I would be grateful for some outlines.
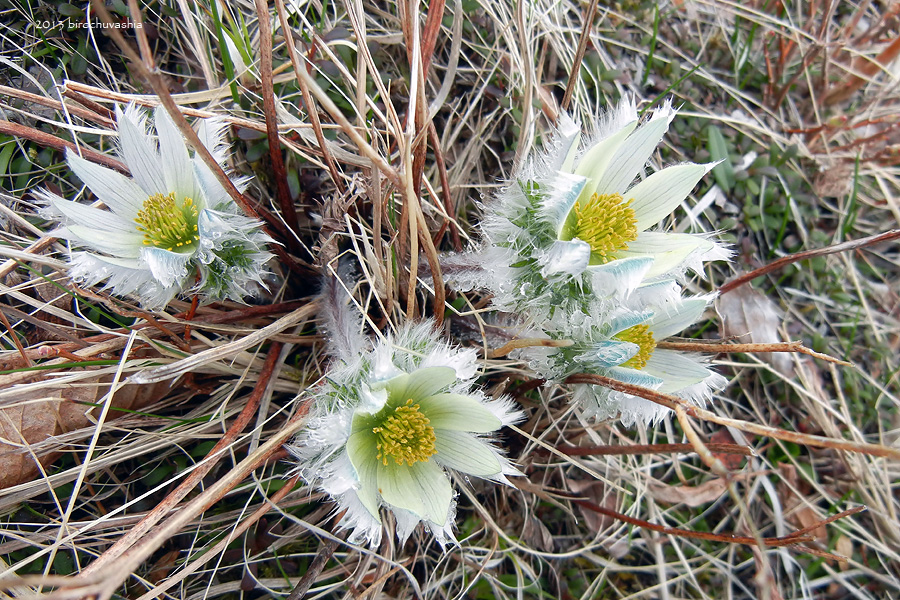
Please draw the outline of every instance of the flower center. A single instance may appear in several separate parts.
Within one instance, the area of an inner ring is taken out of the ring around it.
[[[429,425],[430,421],[425,415],[420,412],[418,404],[413,404],[413,399],[408,399],[404,405],[399,406],[378,425],[371,430],[378,436],[377,446],[378,452],[377,458],[381,460],[384,466],[388,465],[389,456],[400,466],[405,462],[410,466],[419,461],[426,461],[431,456],[436,454],[434,429]]]
[[[138,230],[144,233],[144,245],[157,247],[171,251],[192,245],[199,240],[198,229],[198,210],[191,198],[185,198],[180,207],[176,202],[174,193],[170,193],[167,197],[160,194],[152,195],[145,200],[135,220],[138,225]]]
[[[618,340],[633,343],[639,346],[639,351],[632,357],[628,360],[624,362],[621,366],[640,370],[645,367],[649,359],[652,355],[655,349],[656,345],[653,335],[648,326],[643,324],[631,327],[620,332],[613,337]]]
[[[565,229],[568,236],[565,240],[577,237],[591,246],[591,264],[604,264],[614,259],[613,252],[628,249],[628,243],[637,239],[637,232],[635,211],[630,206],[632,200],[624,201],[620,194],[593,194],[588,202],[582,205],[580,201],[576,203],[567,220]]]

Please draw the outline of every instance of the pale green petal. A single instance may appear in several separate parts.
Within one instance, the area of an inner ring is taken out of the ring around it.
[[[441,393],[417,400],[422,414],[428,418],[433,428],[484,433],[497,430],[502,426],[502,422],[477,400],[471,397],[457,394]]]
[[[132,180],[115,171],[101,166],[82,158],[69,149],[66,154],[68,165],[79,179],[105,204],[115,213],[125,219],[132,221],[137,215],[148,195]]]
[[[394,506],[408,510],[420,517],[439,524],[445,524],[452,498],[452,488],[446,475],[438,465],[430,461],[414,463],[410,466],[397,464],[388,459],[388,466],[377,463],[379,490],[384,501]]]
[[[676,112],[668,105],[656,111],[651,119],[643,125],[635,130],[620,147],[597,183],[596,192],[603,194],[619,193],[624,195],[626,191],[638,173],[642,170],[667,130]]]
[[[711,375],[710,371],[702,364],[684,354],[669,350],[657,349],[648,361],[643,371],[650,375],[660,378],[664,381],[658,390],[664,393],[673,393],[701,382]]]
[[[410,374],[400,375],[387,382],[385,387],[390,395],[389,404],[403,403],[408,399],[418,401],[434,394],[446,388],[456,380],[456,371],[448,367],[429,367],[416,370]]]
[[[149,195],[161,194],[166,196],[171,190],[166,189],[162,165],[156,146],[143,128],[131,119],[137,120],[136,109],[129,109],[124,115],[119,111],[117,120],[121,154],[134,179],[143,190]]]
[[[615,254],[620,258],[631,257],[651,256],[655,261],[644,276],[647,279],[666,274],[673,270],[684,267],[686,259],[695,251],[706,251],[715,248],[716,244],[700,235],[692,234],[649,232],[644,231],[639,233],[637,239],[629,243],[628,250],[619,251]]]
[[[583,189],[579,198],[582,202],[586,202],[598,189],[598,185],[606,172],[612,160],[623,143],[634,130],[638,123],[634,120],[618,131],[597,143],[586,152],[578,164],[575,174],[589,178],[588,182]],[[609,193],[602,189],[598,193]]]
[[[637,231],[642,231],[658,223],[678,207],[705,174],[709,172],[715,164],[698,165],[694,164],[683,164],[666,168],[653,174],[630,189],[624,197],[632,199],[631,207],[635,212]]]
[[[651,319],[650,327],[655,339],[659,341],[683,331],[698,321],[702,316],[711,298],[701,296],[684,299],[678,303],[676,309],[668,313],[661,311]]]
[[[377,457],[377,443],[376,436],[370,431],[364,431],[350,436],[346,446],[349,459],[357,474],[359,485],[356,492],[361,502],[374,517],[379,518],[378,483],[378,466],[380,462]]]
[[[468,434],[457,431],[443,431],[436,431],[436,442],[435,446],[438,452],[435,459],[443,465],[447,467],[463,473],[480,477],[491,477],[502,473],[502,467],[496,455],[488,447],[485,443]]]
[[[568,241],[557,240],[551,246],[539,259],[542,266],[541,275],[548,276],[563,273],[571,275],[580,275],[589,265],[591,254],[590,244],[579,239],[573,239]]]

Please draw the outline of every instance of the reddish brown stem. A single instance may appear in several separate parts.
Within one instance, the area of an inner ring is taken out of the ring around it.
[[[719,289],[719,294],[724,294],[759,277],[796,262],[820,256],[856,249],[875,244],[900,238],[900,229],[894,229],[884,233],[837,244],[824,248],[805,251],[783,257],[725,283]]]
[[[276,196],[287,226],[291,233],[285,241],[296,253],[298,244],[296,237],[299,231],[299,223],[295,207],[290,194],[278,130],[272,66],[272,32],[266,0],[256,0],[257,19],[259,25],[261,90],[272,171],[276,186]]]
[[[52,148],[62,151],[69,149],[80,154],[85,158],[125,174],[129,174],[129,169],[125,164],[116,159],[86,147],[78,147],[73,143],[33,128],[4,120],[0,120],[0,133],[28,139],[43,146]]]

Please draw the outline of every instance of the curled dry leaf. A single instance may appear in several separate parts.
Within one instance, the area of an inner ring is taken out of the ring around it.
[[[784,514],[787,520],[798,528],[804,528],[809,527],[821,521],[821,518],[810,504],[804,502],[800,494],[808,493],[809,489],[808,484],[800,479],[795,465],[786,463],[779,463],[778,468],[782,476],[776,487]],[[817,540],[824,541],[828,539],[828,531],[824,525],[820,525],[810,532]]]
[[[102,375],[93,380],[86,380],[76,387],[72,386],[23,392],[15,405],[0,409],[0,490],[33,480],[40,472],[36,459],[45,467],[52,463],[66,448],[53,437],[90,426],[102,409],[88,405],[99,403],[110,390],[109,375]],[[169,381],[146,385],[124,385],[118,388],[113,398],[113,408],[135,410],[148,406],[163,397],[169,388]],[[108,414],[107,421],[123,414],[113,411]]]
[[[754,343],[771,343],[784,341],[777,331],[782,322],[782,312],[772,300],[749,285],[743,285],[716,299],[716,309],[721,318],[720,334],[722,338],[736,337]],[[760,359],[768,363],[775,369],[787,377],[793,375],[793,368],[790,356],[786,353],[763,353],[758,355]]]

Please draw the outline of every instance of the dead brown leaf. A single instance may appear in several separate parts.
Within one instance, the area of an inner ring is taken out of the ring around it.
[[[723,339],[734,337],[753,343],[769,343],[782,342],[778,329],[782,322],[782,312],[772,300],[749,285],[743,285],[716,299],[716,309],[721,318],[720,334]],[[793,366],[790,356],[785,353],[760,353],[758,357],[786,376],[792,376]]]
[[[45,467],[53,462],[61,453],[59,446],[44,443],[59,435],[89,426],[101,408],[88,406],[100,401],[109,391],[109,376],[105,375],[77,386],[23,392],[15,405],[0,409],[0,489],[33,480],[40,472],[36,459]],[[116,390],[112,406],[119,409],[136,410],[158,401],[169,390],[169,381],[146,385],[125,385]],[[107,417],[111,419],[124,414],[113,411]]]

